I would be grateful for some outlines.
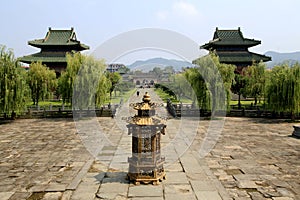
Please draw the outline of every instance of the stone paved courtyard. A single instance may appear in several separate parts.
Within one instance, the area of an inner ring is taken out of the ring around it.
[[[213,148],[204,158],[199,155],[199,149],[205,139],[211,121],[207,120],[194,121],[192,119],[184,123],[184,128],[181,127],[182,120],[176,119],[169,119],[167,123],[167,133],[162,138],[162,147],[171,152],[164,152],[166,159],[165,169],[167,173],[167,179],[157,186],[153,185],[135,185],[126,181],[126,174],[128,170],[127,158],[130,157],[131,139],[124,128],[127,122],[121,118],[128,114],[133,115],[132,110],[124,113],[120,110],[116,118],[97,118],[105,136],[111,143],[102,145],[95,159],[85,147],[87,141],[79,131],[73,119],[29,119],[17,120],[11,123],[0,125],[0,200],[36,199],[51,200],[65,200],[130,199],[138,200],[175,199],[219,200],[224,199],[266,199],[281,200],[300,199],[300,140],[291,136],[294,124],[279,120],[239,118],[226,118],[222,133],[218,139],[216,145],[212,144]],[[193,139],[191,144],[187,142],[188,149],[185,149],[185,145],[176,140],[178,130],[184,137],[190,132],[196,132],[195,138],[184,138],[184,142]],[[161,102],[159,98],[149,89],[153,101]],[[141,97],[133,96],[129,101],[134,102],[141,101]],[[195,123],[199,123],[198,129],[194,129]],[[122,110],[127,109],[126,104]],[[87,125],[90,120],[86,120]],[[173,145],[168,145],[174,141]]]

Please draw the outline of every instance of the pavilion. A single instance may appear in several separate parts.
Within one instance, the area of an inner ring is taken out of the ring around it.
[[[41,48],[40,52],[33,54],[25,56],[19,58],[19,61],[29,64],[40,61],[44,64],[51,69],[55,70],[57,76],[60,76],[61,72],[66,69],[67,66],[66,53],[71,52],[77,52],[89,49],[89,46],[81,43],[77,38],[73,27],[69,30],[54,30],[50,28],[49,29],[44,39],[37,39],[29,41],[28,44],[34,47]]]
[[[261,61],[266,62],[271,60],[271,57],[255,53],[249,51],[248,48],[261,44],[260,40],[249,39],[244,37],[240,29],[234,30],[219,30],[217,27],[212,40],[205,44],[200,47],[201,49],[205,49],[210,51],[214,51],[218,56],[221,63],[232,64],[237,66],[236,71],[240,73],[244,67],[251,66],[255,62],[259,62]]]

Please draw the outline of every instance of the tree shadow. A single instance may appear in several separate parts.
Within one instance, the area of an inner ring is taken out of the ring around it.
[[[109,183],[118,183],[129,184],[130,182],[127,178],[127,172],[102,172],[93,177],[102,184]]]
[[[294,135],[296,134],[292,134],[287,136],[295,139],[300,139],[300,136]]]
[[[0,125],[7,124],[14,122],[16,120],[14,120],[0,119]]]
[[[295,123],[300,122],[299,120],[297,121],[298,120],[282,119],[266,118],[246,118],[253,122],[259,124],[273,124],[288,123]]]
[[[72,118],[33,118],[32,119],[36,121],[34,122],[43,122],[47,121],[49,122],[53,121],[54,122],[74,122],[74,119]],[[23,119],[18,119],[21,120]]]

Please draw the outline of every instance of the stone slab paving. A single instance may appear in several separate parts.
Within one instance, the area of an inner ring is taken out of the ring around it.
[[[168,119],[167,133],[162,138],[162,146],[172,153],[164,152],[167,154],[165,168],[167,175],[167,179],[157,186],[149,185],[134,185],[126,180],[128,168],[127,158],[131,156],[131,137],[127,135],[126,126],[126,121],[121,118],[135,115],[134,111],[128,109],[128,104],[118,111],[116,118],[98,118],[99,123],[111,144],[103,146],[96,159],[89,154],[76,130],[74,121],[69,119],[35,119],[17,120],[11,123],[0,125],[0,200],[38,199],[77,200],[119,199],[150,200],[163,199],[203,199],[216,200],[221,199],[261,199],[284,200],[300,199],[300,140],[290,137],[293,131],[292,124],[281,120],[252,119],[244,118],[226,118],[222,133],[212,150],[204,159],[199,154],[199,149],[205,138],[211,121],[205,120],[200,120],[197,130],[192,129],[188,121],[185,125],[191,128],[181,129],[181,120],[175,119]],[[193,131],[197,134],[190,145],[187,141],[188,148],[182,143],[177,143],[175,132],[179,130],[187,132]],[[152,90],[148,90],[153,101],[161,102]],[[129,101],[136,102],[141,101],[142,96],[133,96]],[[167,116],[163,108],[159,108],[162,116]],[[169,145],[172,141],[176,144]],[[179,153],[181,157],[177,159]]]
[[[11,123],[0,125],[0,195],[1,199],[16,199],[29,198],[31,194],[32,196],[40,196],[34,193],[39,193],[47,191],[52,192],[65,191],[66,187],[76,178],[81,169],[91,157],[82,144],[80,138],[76,133],[73,120],[67,119],[25,119],[21,120],[17,120]]]
[[[228,118],[227,117],[222,136],[215,147],[206,158],[205,158],[211,170],[217,177],[230,194],[231,198],[258,199],[300,199],[300,145],[300,140],[291,137],[293,123],[288,123],[283,120],[253,119],[241,118]]]

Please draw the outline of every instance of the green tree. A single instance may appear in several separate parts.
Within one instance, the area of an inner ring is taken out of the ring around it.
[[[115,91],[119,91],[122,95],[125,91],[126,92],[134,88],[135,86],[136,85],[132,82],[124,81],[122,81],[116,85]]]
[[[126,67],[127,66],[123,66],[119,68],[118,71],[120,74],[126,74],[130,72],[130,68]]]
[[[112,93],[115,89],[118,83],[121,82],[122,78],[120,74],[117,72],[111,72],[113,73],[107,72],[106,74],[107,78],[110,82],[111,83],[110,86],[109,91],[110,97],[110,101],[112,97]]]
[[[261,98],[263,95],[265,87],[266,77],[266,72],[265,74],[266,69],[266,65],[262,62],[253,65],[246,68],[245,67],[244,73],[246,80],[246,90],[247,96],[254,97],[255,103],[254,101],[254,105],[257,105],[257,100]]]
[[[163,75],[163,70],[159,67],[155,67],[150,71],[148,72],[153,74],[158,78],[156,79],[161,79],[161,78]]]
[[[78,75],[79,70],[82,65],[85,58],[84,56],[79,53],[81,52],[76,52],[78,53],[68,53],[66,57],[67,59],[67,67],[65,71],[63,72],[58,81],[59,83],[59,93],[60,93],[62,97],[63,103],[72,103],[72,99],[74,83],[77,75]]]
[[[197,105],[198,104],[200,108],[205,109],[210,109],[211,101],[210,94],[207,88],[205,81],[200,73],[198,68],[197,67],[195,68],[191,68],[185,71],[184,74],[185,77],[190,84],[193,89],[194,93],[192,95],[193,105],[195,105],[197,101]]]
[[[107,94],[111,85],[109,81],[105,76],[106,65],[104,60],[97,60],[90,56],[85,56],[82,64],[76,77],[74,81],[73,93],[72,104],[75,109],[88,109],[89,107],[100,106],[105,102]]]
[[[26,102],[28,95],[28,90],[26,82],[26,74],[25,70],[21,68],[19,62],[14,58],[14,54],[12,50],[6,50],[6,46],[0,46],[0,112],[5,112],[3,113],[9,114],[14,111],[19,112],[23,110],[26,106]]]
[[[57,82],[56,75],[54,70],[51,70],[40,62],[35,62],[37,63],[31,63],[27,78],[27,81],[29,85],[29,87],[31,91],[31,97],[33,101],[34,105],[38,105],[40,99],[49,98],[57,88]]]
[[[270,73],[270,77],[267,86],[267,101],[269,108],[276,112],[291,112],[291,118],[294,119],[296,114],[300,112],[300,66],[298,63],[290,67],[287,64],[283,65],[274,67]]]
[[[200,74],[201,74],[202,78],[205,82],[207,89],[210,94],[211,104],[211,108],[213,112],[218,109],[222,110],[229,106],[230,100],[231,99],[230,92],[230,87],[233,81],[234,77],[234,71],[235,67],[232,65],[223,64],[219,62],[219,58],[212,52],[207,56],[201,57],[192,63],[196,64]]]
[[[95,103],[97,107],[99,107],[103,105],[107,99],[108,95],[109,88],[111,87],[111,83],[110,82],[107,78],[106,75],[102,74],[100,76],[96,92]]]
[[[221,88],[223,87],[225,91],[226,93],[226,100],[228,110],[230,108],[231,94],[231,86],[234,81],[235,73],[234,73],[236,66],[228,64],[221,63],[220,64],[219,59],[216,55],[212,55],[213,57],[214,62],[216,63],[217,67],[222,79],[223,83],[223,85],[224,86],[220,85],[217,87]],[[222,84],[220,81],[222,80],[219,80],[219,84]]]
[[[170,80],[172,80],[172,83],[169,85],[170,89],[180,98],[177,100],[181,101],[181,98],[184,97],[184,96],[190,98],[191,100],[193,96],[192,95],[191,86],[187,80],[184,74],[182,73],[178,74],[176,74],[171,76]]]
[[[108,89],[110,86],[110,82],[105,76],[105,72],[106,66],[103,60],[96,60],[90,56],[84,56],[78,52],[76,53],[71,53],[67,54],[67,66],[66,71],[62,73],[61,77],[59,79],[59,89],[64,103],[68,103],[72,104],[75,108],[79,108],[81,109],[91,107],[95,105],[99,107],[104,104],[107,97]]]
[[[238,108],[241,109],[241,96],[246,96],[247,93],[246,90],[247,81],[246,76],[245,78],[242,74],[236,73],[235,72],[234,79],[232,82],[231,90],[233,93],[238,95]]]
[[[163,70],[164,73],[170,74],[174,74],[175,72],[174,67],[172,66],[166,66]]]

